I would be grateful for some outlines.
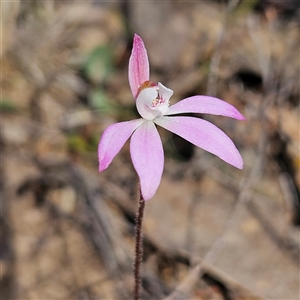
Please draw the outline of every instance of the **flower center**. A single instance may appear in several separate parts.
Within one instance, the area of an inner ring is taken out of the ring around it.
[[[158,96],[156,97],[158,98],[153,99],[151,105],[151,107],[155,107],[165,102],[165,101],[162,97]]]
[[[157,117],[162,116],[168,111],[169,103],[169,98],[173,95],[173,91],[167,88],[160,83],[159,82],[157,86],[154,82],[146,81],[139,87],[138,94],[136,101],[137,110],[144,119],[151,120],[155,119]]]

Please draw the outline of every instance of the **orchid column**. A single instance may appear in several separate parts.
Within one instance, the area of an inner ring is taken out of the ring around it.
[[[112,124],[104,131],[99,144],[98,152],[100,172],[106,169],[130,137],[130,152],[133,165],[139,177],[140,185],[140,205],[137,216],[135,274],[135,299],[140,299],[141,283],[140,275],[142,248],[142,221],[145,204],[145,200],[151,199],[155,194],[161,181],[164,163],[164,154],[161,140],[155,125],[158,125],[180,136],[195,145],[217,156],[226,162],[240,169],[243,169],[243,161],[239,152],[230,138],[221,130],[210,122],[196,117],[176,116],[183,113],[199,113],[219,115],[241,120],[246,120],[233,106],[217,98],[199,95],[186,98],[171,106],[169,101],[174,92],[162,84],[149,81],[149,63],[147,53],[142,39],[135,34],[131,56],[129,62],[129,83],[134,98],[136,102],[136,106],[141,118],[134,120]]]

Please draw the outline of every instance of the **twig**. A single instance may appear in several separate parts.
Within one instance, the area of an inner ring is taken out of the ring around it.
[[[14,289],[15,281],[15,252],[12,245],[12,235],[10,223],[10,203],[7,190],[7,186],[5,168],[4,159],[5,147],[3,137],[0,131],[0,241],[1,245],[0,250],[0,288],[1,294],[0,296],[7,299],[11,299],[15,297],[15,287]]]
[[[216,86],[218,78],[218,69],[221,58],[220,51],[222,45],[225,38],[225,34],[227,29],[228,21],[230,13],[233,11],[240,1],[241,0],[230,0],[228,4],[227,5],[225,14],[223,20],[221,29],[218,36],[217,37],[215,46],[215,50],[211,58],[209,68],[207,84],[207,90],[206,94],[211,96],[215,96],[216,94]]]

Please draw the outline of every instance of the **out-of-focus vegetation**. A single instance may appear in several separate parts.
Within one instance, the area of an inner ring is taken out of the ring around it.
[[[172,134],[159,129],[165,148],[165,168],[162,183],[155,197],[146,203],[144,243],[143,299],[199,299],[203,300],[276,299],[299,299],[299,256],[300,194],[299,117],[300,73],[299,42],[300,7],[297,0],[217,1],[84,1],[20,1],[1,1],[2,32],[1,51],[1,128],[0,145],[2,161],[0,168],[1,214],[0,278],[2,299],[132,299],[133,275],[132,275],[134,223],[137,201],[138,180],[131,163],[128,144],[105,172],[98,174],[97,145],[103,130],[113,122],[129,120],[138,116],[128,83],[127,70],[134,32],[144,39],[150,60],[151,80],[160,82],[175,91],[171,103],[192,95],[207,94],[221,98],[237,107],[248,120],[240,122],[226,118],[204,115],[198,116],[214,122],[232,138],[241,152],[245,162],[244,171],[237,170]]]

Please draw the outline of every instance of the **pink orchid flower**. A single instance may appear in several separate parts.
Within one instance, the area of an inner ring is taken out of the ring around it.
[[[186,116],[172,116],[184,113],[200,113],[226,116],[239,120],[246,120],[233,106],[217,98],[199,95],[186,98],[169,107],[169,100],[174,92],[160,83],[156,84],[149,81],[149,63],[147,53],[142,39],[135,33],[131,56],[129,62],[129,82],[132,93],[136,101],[136,106],[141,118],[134,120],[112,124],[104,132],[100,141],[98,151],[100,172],[107,168],[131,135],[130,146],[130,152],[134,168],[139,176],[141,192],[145,201],[152,198],[157,190],[161,180],[164,164],[164,154],[161,140],[155,125],[158,125],[180,136],[195,145],[214,154],[226,162],[240,169],[243,169],[243,161],[239,152],[230,138],[216,126],[205,120],[199,118]]]

